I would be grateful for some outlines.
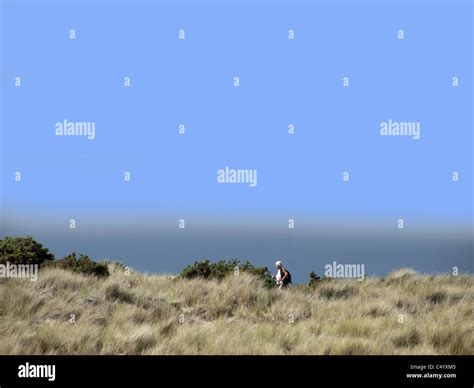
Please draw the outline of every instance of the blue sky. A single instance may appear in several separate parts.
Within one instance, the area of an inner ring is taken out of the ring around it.
[[[473,122],[472,117],[472,3],[450,1],[377,4],[373,2],[280,2],[178,2],[73,3],[41,2],[2,2],[2,197],[4,214],[36,221],[44,217],[105,220],[112,215],[119,224],[139,215],[145,219],[159,217],[184,218],[197,215],[205,221],[224,217],[230,225],[235,216],[261,221],[294,217],[317,223],[320,219],[391,224],[398,218],[434,225],[472,225]],[[217,184],[216,171],[226,166],[258,170],[258,186]],[[96,139],[55,136],[55,122],[64,120],[96,122]],[[381,121],[419,121],[422,138],[383,137],[378,133]],[[131,171],[131,182],[123,182],[123,171]],[[350,182],[342,182],[342,171],[350,171]],[[14,172],[22,171],[22,182],[14,182]],[[452,171],[459,171],[460,182],[451,181]],[[178,40],[178,29],[185,29],[186,40]],[[131,88],[122,86],[125,76],[131,77]],[[76,29],[76,40],[68,39],[69,29]],[[177,134],[180,123],[186,126],[186,135]],[[295,29],[295,40],[288,40],[288,29]],[[295,135],[288,135],[288,124],[295,124]],[[349,76],[349,87],[342,87],[342,77]],[[397,39],[397,30],[404,29],[404,40]],[[459,87],[452,87],[452,77],[459,77]],[[14,85],[16,75],[22,78],[21,88]],[[240,87],[233,86],[234,76],[240,77]]]

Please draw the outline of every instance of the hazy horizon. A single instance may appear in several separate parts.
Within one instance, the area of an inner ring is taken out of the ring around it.
[[[353,221],[345,223],[306,222],[295,219],[295,229],[288,229],[287,219],[281,217],[279,223],[272,219],[266,225],[261,218],[247,219],[230,218],[225,221],[217,219],[186,217],[185,229],[178,229],[178,218],[127,218],[108,223],[105,218],[87,217],[77,220],[76,229],[70,230],[66,219],[58,219],[53,216],[34,221],[26,217],[21,221],[18,217],[6,218],[0,236],[30,235],[45,245],[58,259],[72,252],[86,254],[95,259],[117,260],[139,271],[153,273],[177,273],[187,265],[199,260],[208,259],[213,261],[237,258],[243,262],[248,260],[257,266],[266,266],[274,273],[274,260],[283,260],[292,273],[295,283],[307,282],[309,272],[324,273],[324,266],[335,261],[342,264],[364,264],[366,276],[383,276],[392,271],[406,266],[422,273],[451,273],[454,266],[461,272],[473,273],[473,235],[471,226],[456,225],[442,226],[407,223],[403,229],[397,229],[396,219],[391,222],[360,225]]]

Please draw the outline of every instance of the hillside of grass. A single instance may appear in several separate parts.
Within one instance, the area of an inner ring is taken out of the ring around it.
[[[474,354],[474,281],[472,276],[423,276],[408,270],[399,270],[384,278],[367,278],[361,282],[354,280],[332,280],[320,282],[313,287],[297,286],[284,290],[266,287],[256,276],[245,273],[227,276],[223,280],[187,279],[127,272],[119,265],[109,264],[109,276],[104,278],[77,273],[54,267],[43,268],[36,283],[26,279],[0,278],[0,354]]]

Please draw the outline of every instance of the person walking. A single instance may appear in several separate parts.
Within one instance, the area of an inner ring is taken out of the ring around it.
[[[287,286],[292,283],[291,276],[290,272],[284,267],[282,261],[276,261],[275,266],[277,270],[277,274],[276,274],[275,278],[277,285],[279,288],[283,288]]]

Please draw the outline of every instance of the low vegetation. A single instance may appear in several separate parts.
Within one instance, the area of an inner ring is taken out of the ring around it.
[[[2,279],[0,285],[0,354],[472,354],[474,350],[474,284],[471,276],[424,276],[401,270],[383,278],[367,278],[363,281],[332,280],[309,286],[295,286],[285,290],[266,287],[260,278],[244,271],[237,275],[231,274],[221,279],[188,278],[134,273],[127,274],[121,266],[109,264],[110,277],[99,277],[77,273],[59,268],[45,267],[36,282],[25,279]]]
[[[86,256],[73,254],[54,262],[47,251],[33,242],[20,240],[21,250],[12,249],[12,241],[0,241],[1,253],[7,252],[8,258],[29,257],[30,261],[40,260],[42,264],[37,281],[23,278],[0,278],[0,354],[450,354],[474,354],[474,278],[470,275],[422,275],[407,269],[398,270],[383,278],[366,278],[362,281],[321,278],[313,272],[308,285],[296,285],[283,290],[270,286],[272,280],[268,269],[236,261],[212,263],[208,261],[197,262],[187,267],[177,276],[143,274],[132,271],[118,263],[96,262]],[[25,244],[40,255],[40,259],[28,254]]]

